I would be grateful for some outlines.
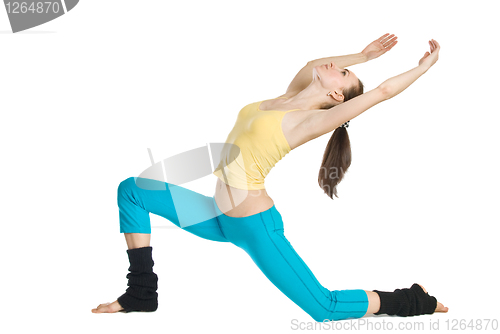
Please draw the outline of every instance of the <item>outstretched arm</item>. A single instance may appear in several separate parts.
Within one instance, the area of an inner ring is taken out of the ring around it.
[[[346,102],[329,109],[312,111],[310,116],[305,119],[299,126],[299,130],[303,136],[311,140],[324,134],[334,130],[342,124],[359,115],[373,106],[383,101],[391,98],[399,94],[413,83],[433,65],[437,61],[440,48],[439,44],[434,39],[429,41],[431,53],[426,52],[420,61],[418,66],[406,72],[391,78],[385,81],[375,89],[354,98]]]
[[[327,64],[333,61],[338,67],[343,68],[368,61],[376,58],[388,51],[397,44],[397,37],[393,34],[386,34],[372,42],[364,49],[359,53],[341,56],[322,58],[310,61],[299,71],[290,84],[287,90],[286,94],[295,95],[308,86],[312,80],[312,69],[318,65]]]

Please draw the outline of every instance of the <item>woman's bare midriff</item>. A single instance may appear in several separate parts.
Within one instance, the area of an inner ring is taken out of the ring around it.
[[[274,205],[274,201],[270,198],[265,189],[257,190],[243,190],[226,185],[223,181],[217,178],[216,190],[214,198],[221,212],[230,217],[245,217],[268,210]],[[318,110],[301,110],[287,112],[283,117],[281,127],[286,140],[292,150],[310,140],[310,136],[302,129],[296,126],[306,119],[310,115],[318,112]],[[293,109],[292,107],[284,107],[279,104],[280,100],[276,99],[263,101],[260,106],[260,110],[269,110],[283,111]],[[282,94],[282,97],[291,97]]]
[[[274,204],[273,200],[268,195],[265,189],[255,190],[245,190],[232,187],[227,185],[218,178],[217,179],[216,189],[214,198],[220,211],[226,215],[232,217],[245,217],[265,211],[271,208]]]

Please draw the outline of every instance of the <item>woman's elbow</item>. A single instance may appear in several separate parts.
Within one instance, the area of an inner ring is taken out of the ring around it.
[[[394,89],[389,85],[384,83],[382,84],[376,88],[379,94],[380,94],[380,98],[381,100],[385,100],[389,99],[394,96]]]

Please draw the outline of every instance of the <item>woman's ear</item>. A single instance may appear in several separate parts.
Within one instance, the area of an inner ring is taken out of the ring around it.
[[[332,90],[334,91],[330,91],[327,95],[331,96],[333,99],[340,103],[341,102],[343,102],[344,98],[344,96],[340,90]]]

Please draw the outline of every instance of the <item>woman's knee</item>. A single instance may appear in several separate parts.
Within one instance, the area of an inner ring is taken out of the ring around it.
[[[352,290],[335,290],[331,291],[331,296],[332,304],[329,311],[325,316],[329,320],[337,321],[338,320],[343,320],[353,318],[360,318],[365,315],[368,307],[368,298],[366,292],[361,289],[356,289]],[[325,320],[324,318],[319,321]]]
[[[121,193],[130,189],[134,186],[135,186],[135,178],[133,177],[129,177],[121,182],[118,187],[118,193]]]
[[[330,294],[329,298],[325,298],[322,303],[318,302],[315,307],[304,309],[316,322],[335,321],[363,317],[366,313],[368,305],[368,300],[364,290],[332,290]]]
[[[135,181],[134,177],[129,177],[121,182],[118,187],[117,192],[117,197],[118,205],[120,206],[123,201],[128,201],[130,200],[133,189],[136,185],[135,186]]]

